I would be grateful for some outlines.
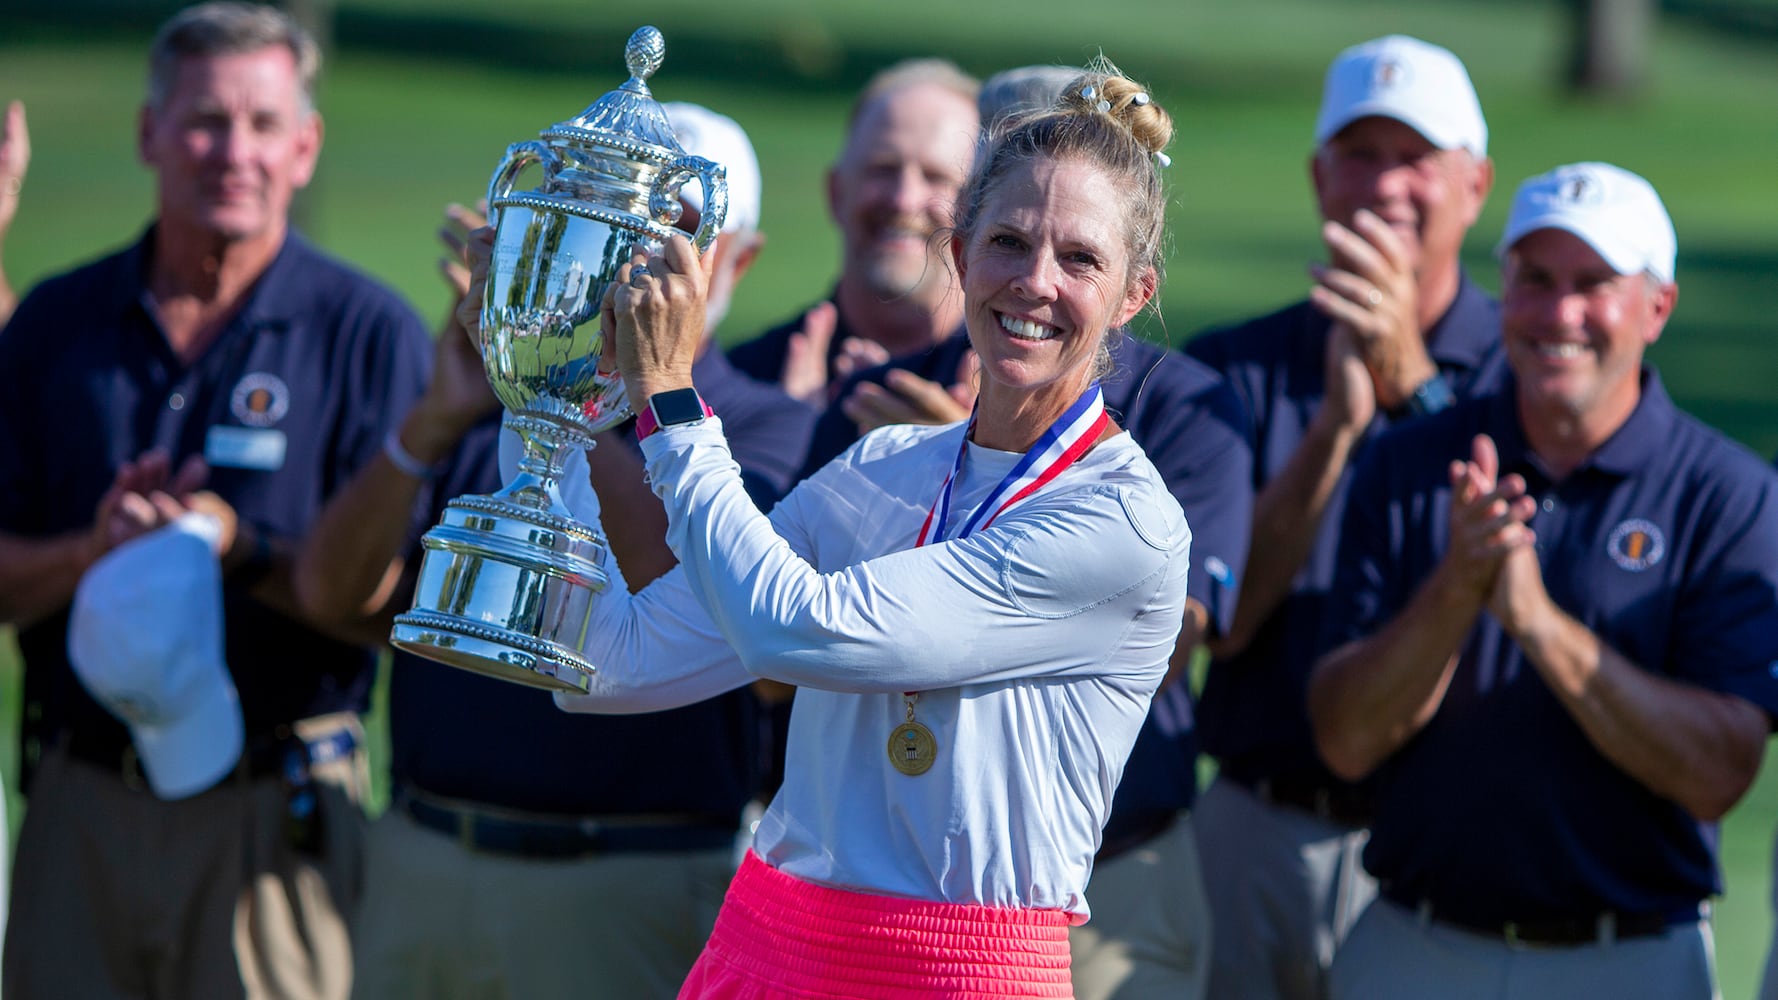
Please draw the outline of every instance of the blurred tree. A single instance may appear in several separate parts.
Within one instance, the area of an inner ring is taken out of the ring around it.
[[[1564,82],[1571,92],[1583,95],[1616,99],[1634,96],[1647,83],[1649,42],[1656,11],[1656,0],[1568,0],[1571,17],[1569,61]]]

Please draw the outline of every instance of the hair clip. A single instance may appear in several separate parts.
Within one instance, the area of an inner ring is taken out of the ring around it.
[[[1151,100],[1149,96],[1146,92],[1139,92],[1132,98],[1131,103],[1136,106],[1140,107],[1148,105]]]
[[[1092,101],[1097,97],[1097,91],[1093,86],[1089,85],[1084,87],[1079,91],[1079,95],[1083,100]]]
[[[1162,152],[1157,151],[1153,154],[1160,168],[1167,168],[1171,166],[1171,158]]]
[[[1112,107],[1110,102],[1105,100],[1100,100],[1096,105],[1096,110],[1102,113],[1109,113]]]

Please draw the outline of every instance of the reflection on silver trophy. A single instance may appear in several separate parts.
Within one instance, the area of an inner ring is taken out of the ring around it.
[[[631,78],[574,118],[543,130],[539,139],[511,145],[489,184],[488,203],[496,235],[481,316],[481,346],[485,371],[525,449],[518,476],[496,494],[458,497],[426,536],[413,609],[397,618],[390,640],[396,647],[458,667],[552,690],[586,690],[595,667],[580,655],[594,597],[609,584],[601,567],[607,546],[598,527],[575,521],[561,503],[557,482],[572,451],[593,447],[592,437],[631,415],[619,376],[600,372],[599,305],[609,285],[635,250],[657,253],[680,216],[679,188],[694,178],[704,187],[706,208],[692,242],[703,253],[715,238],[728,206],[725,171],[711,161],[686,155],[645,82],[663,60],[661,32],[646,26],[632,35],[624,53]],[[512,191],[521,170],[540,166],[545,182],[532,191]]]

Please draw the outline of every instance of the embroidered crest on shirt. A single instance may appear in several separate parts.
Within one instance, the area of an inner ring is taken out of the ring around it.
[[[284,417],[289,409],[290,393],[285,383],[275,375],[264,372],[253,372],[244,376],[232,391],[230,405],[232,414],[245,425],[253,427],[270,427]]]
[[[1665,544],[1664,537],[1659,527],[1646,519],[1634,518],[1623,521],[1612,530],[1607,543],[1607,551],[1614,562],[1623,569],[1633,572],[1643,571],[1659,563],[1665,554]]]

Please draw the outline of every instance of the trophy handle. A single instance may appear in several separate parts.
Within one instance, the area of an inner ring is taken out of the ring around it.
[[[726,218],[728,198],[725,167],[705,158],[687,155],[679,157],[667,165],[656,177],[650,197],[650,210],[658,220],[677,221],[680,213],[679,192],[685,183],[695,177],[703,187],[705,204],[698,229],[691,239],[701,255],[707,250],[718,234]]]
[[[547,174],[554,175],[559,165],[559,158],[556,153],[547,143],[535,139],[510,145],[490,181],[487,196],[491,224],[498,225],[499,218],[497,202],[509,195],[519,173],[525,168],[533,164],[543,164]]]

